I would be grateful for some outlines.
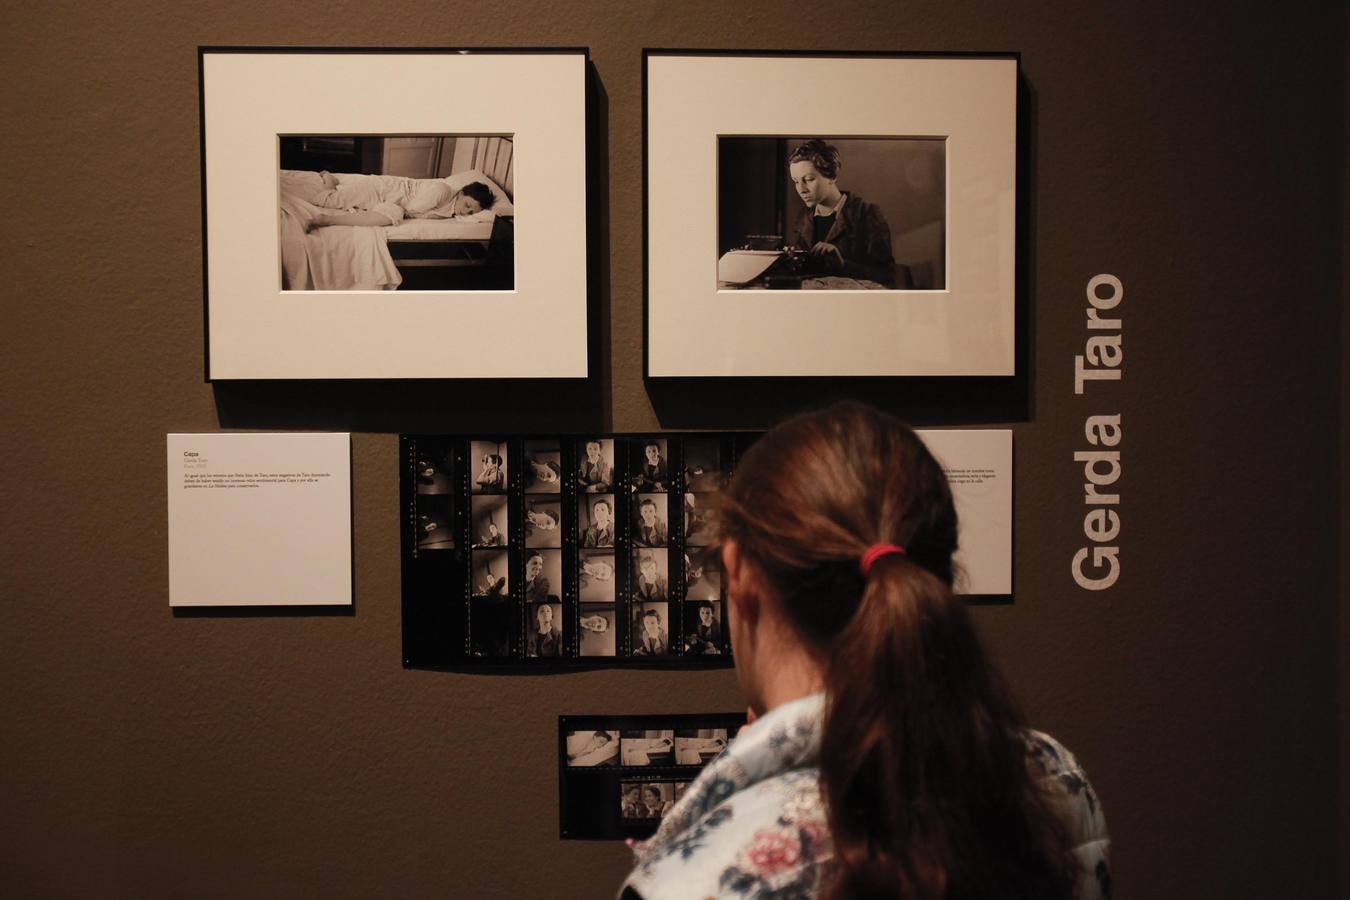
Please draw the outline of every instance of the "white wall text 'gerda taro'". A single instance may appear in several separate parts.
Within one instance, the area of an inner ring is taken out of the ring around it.
[[[1072,559],[1071,570],[1075,583],[1084,590],[1099,591],[1110,589],[1119,579],[1121,567],[1118,539],[1122,527],[1120,515],[1121,495],[1117,485],[1122,473],[1120,444],[1123,436],[1121,413],[1088,415],[1084,424],[1084,438],[1092,449],[1074,451],[1075,465],[1082,465],[1084,514],[1083,532],[1089,543],[1078,548]],[[1111,274],[1098,274],[1088,281],[1086,292],[1086,337],[1083,354],[1074,356],[1074,393],[1081,396],[1094,384],[1093,390],[1106,390],[1105,385],[1123,380],[1123,320],[1114,312],[1124,298],[1123,282]],[[1103,317],[1103,312],[1111,312],[1113,317]]]

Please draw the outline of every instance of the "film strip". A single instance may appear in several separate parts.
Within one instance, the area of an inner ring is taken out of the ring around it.
[[[560,837],[564,839],[599,839],[648,838],[705,765],[721,753],[745,723],[745,714],[724,714],[617,716],[564,716],[559,718]]]
[[[731,665],[721,564],[712,548],[721,492],[754,433],[662,434],[627,435],[511,436],[401,436],[403,524],[403,626],[405,666],[423,668],[514,668],[634,665],[713,667]]]

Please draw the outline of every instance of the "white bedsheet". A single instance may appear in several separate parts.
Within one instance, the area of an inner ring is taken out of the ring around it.
[[[388,240],[430,241],[435,240],[487,240],[492,236],[493,220],[477,221],[470,219],[420,219],[406,218],[400,225],[388,226],[382,229]]]
[[[443,184],[441,179],[410,179],[399,176],[338,174],[339,188],[336,192],[326,187],[317,172],[281,170],[280,214],[283,290],[395,290],[403,280],[387,247],[386,241],[487,240],[491,237],[495,212],[488,209],[469,217],[441,218],[405,218],[401,224],[390,226],[327,226],[305,230],[321,206],[332,209],[369,205],[383,196],[382,189],[405,188],[411,198],[418,184]],[[489,180],[471,172],[485,183]]]
[[[284,290],[394,290],[403,281],[387,247],[383,228],[364,226],[327,226],[305,231],[318,209],[296,193],[287,190],[284,180],[279,210],[282,256],[282,285]]]

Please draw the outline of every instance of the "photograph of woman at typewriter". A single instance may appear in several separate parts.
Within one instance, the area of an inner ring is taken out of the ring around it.
[[[719,288],[818,289],[823,290],[932,289],[944,286],[943,243],[945,216],[943,185],[943,141],[927,139],[841,139],[811,138],[719,138]]]

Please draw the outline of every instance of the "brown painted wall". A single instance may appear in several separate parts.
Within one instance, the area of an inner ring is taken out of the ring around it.
[[[598,2],[192,4],[9,4],[1,14],[6,212],[0,264],[0,458],[5,459],[0,548],[0,886],[7,895],[605,896],[622,878],[626,852],[614,843],[558,843],[553,745],[557,713],[686,712],[739,706],[732,673],[596,673],[509,678],[404,671],[400,666],[395,437],[371,432],[354,438],[355,616],[171,616],[166,599],[164,432],[232,427],[353,427],[359,430],[590,427],[630,430],[714,422],[762,425],[761,407],[728,395],[700,413],[651,397],[641,381],[642,214],[640,49],[645,46],[1021,51],[1029,99],[1029,248],[1033,369],[1022,400],[937,408],[895,386],[888,401],[922,423],[1011,421],[1017,437],[1016,605],[977,613],[1036,721],[1075,748],[1093,773],[1110,816],[1125,897],[1337,897],[1338,801],[1345,624],[1338,626],[1341,439],[1345,23],[1339,4],[1308,2],[1219,15],[1181,4],[1088,4],[1077,2],[823,4]],[[334,387],[218,388],[202,385],[196,45],[589,45],[605,98],[603,379],[593,391],[523,397],[507,412],[448,395]],[[1080,475],[1071,463],[1087,413],[1124,414],[1123,580],[1105,595],[1084,594],[1069,579],[1069,558],[1081,541]],[[1075,399],[1070,368],[1083,340],[1083,285],[1100,271],[1123,279],[1127,373],[1118,390]]]

